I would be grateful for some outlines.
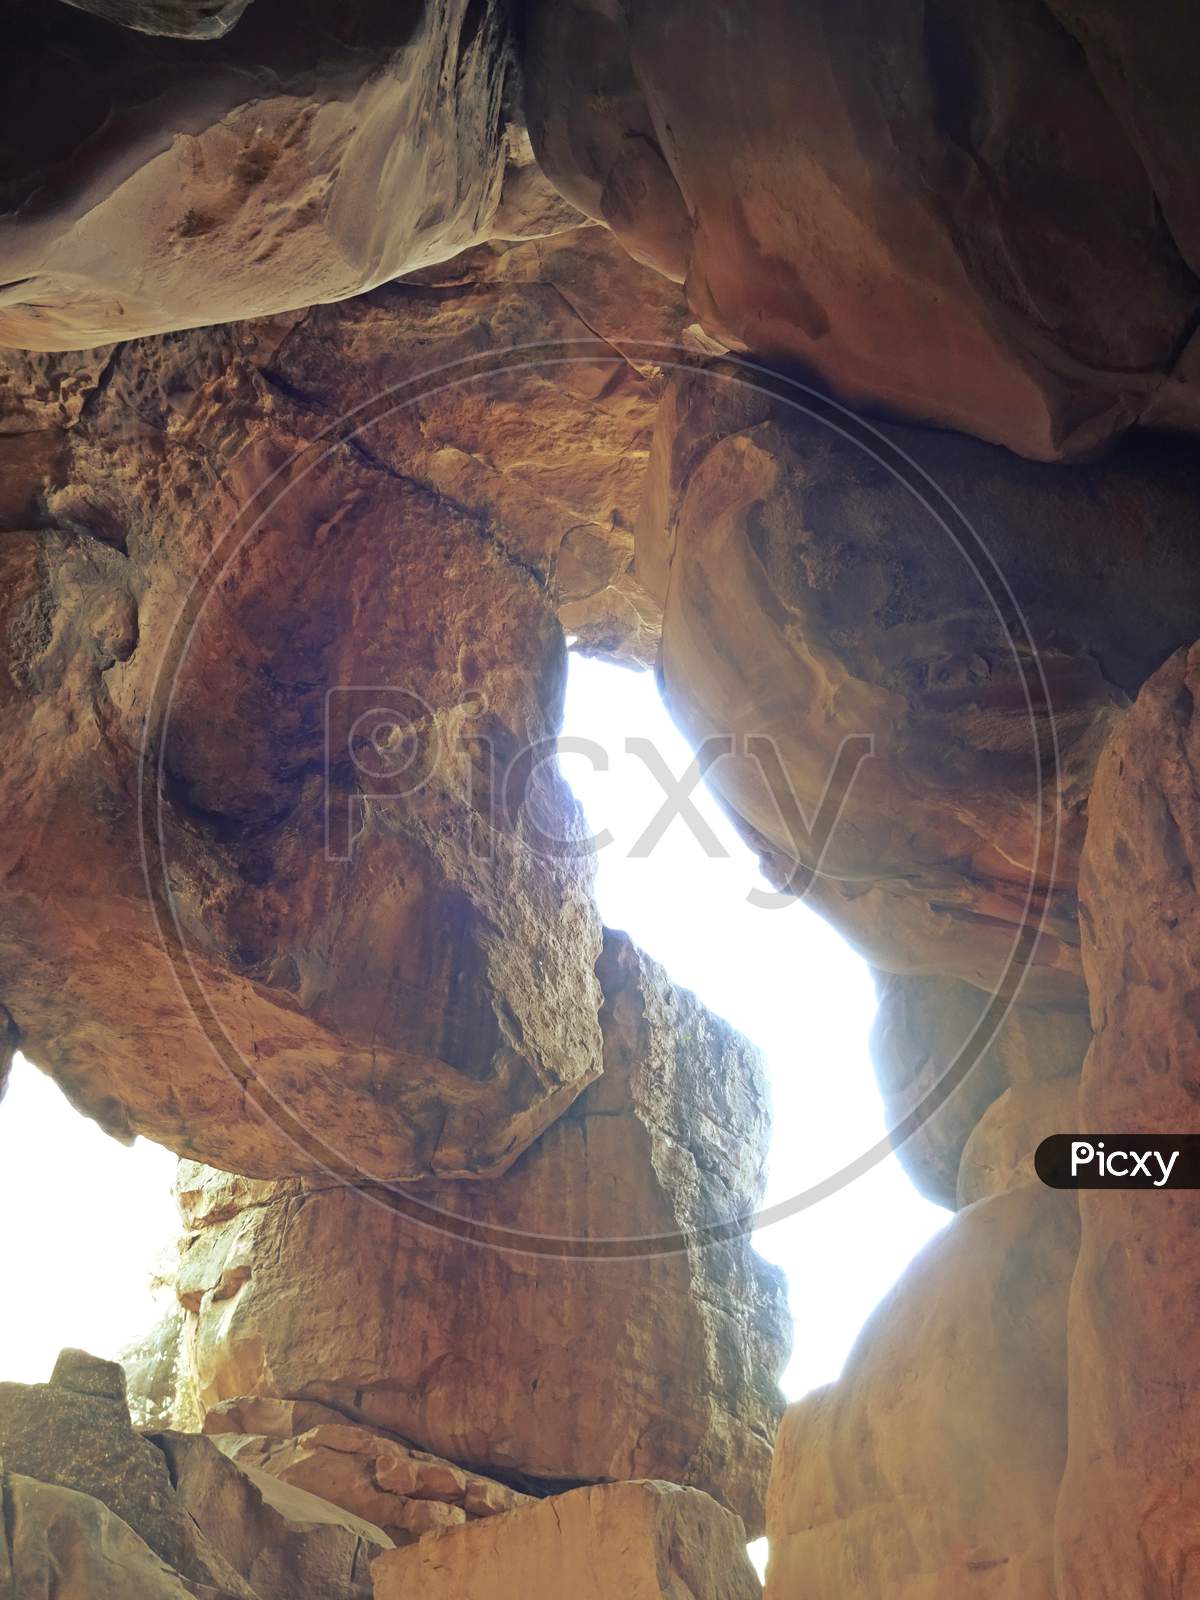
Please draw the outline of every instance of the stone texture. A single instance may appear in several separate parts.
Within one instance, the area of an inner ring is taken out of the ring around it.
[[[391,1436],[343,1421],[337,1413],[292,1435],[276,1436],[230,1431],[232,1421],[285,1403],[253,1399],[221,1405],[207,1415],[205,1426],[219,1450],[242,1470],[262,1475],[313,1494],[379,1526],[397,1546],[474,1518],[502,1514],[528,1502],[529,1497],[499,1482],[471,1472],[427,1452],[417,1451]]]
[[[979,989],[950,979],[876,973],[879,1006],[871,1035],[872,1056],[883,1096],[888,1127],[896,1129],[898,1154],[915,1185],[931,1200],[950,1207],[962,1202],[960,1164],[965,1146],[989,1108],[1013,1086],[1025,1088],[1078,1075],[1092,1035],[1086,1009],[1051,1010],[1017,1003],[1005,1008]]]
[[[97,1500],[140,1537],[159,1560],[188,1580],[243,1600],[260,1600],[194,1524],[176,1498],[163,1454],[133,1430],[125,1397],[124,1373],[116,1363],[101,1361],[76,1351],[63,1351],[48,1385],[0,1384],[0,1456],[7,1471]],[[62,1509],[72,1527],[82,1518],[81,1530],[63,1536],[82,1545],[111,1532],[111,1522],[95,1510],[74,1505]],[[119,1532],[112,1534],[125,1549],[129,1544]],[[41,1515],[56,1514],[53,1505]]]
[[[734,26],[722,0],[650,0],[633,8],[610,0],[536,0],[524,8],[522,51],[530,132],[542,167],[574,205],[607,222],[635,255],[682,281],[705,329],[762,357],[804,363],[846,400],[954,427],[1040,458],[1087,452],[1129,426],[1169,381],[1197,310],[1196,108],[1189,77],[1199,24],[1183,3],[1129,9],[1112,0],[973,0],[969,5],[898,5],[881,0],[807,6],[764,0]]]
[[[1005,1090],[987,1109],[966,1139],[957,1176],[957,1203],[960,1208],[1019,1187],[1038,1183],[1033,1161],[1038,1145],[1048,1136],[1079,1131],[1079,1079],[1073,1076],[1042,1082],[1019,1083]]]
[[[80,1107],[121,1137],[140,1131],[187,1154],[262,1175],[330,1169],[392,1180],[502,1171],[600,1070],[598,929],[575,805],[552,762],[502,792],[516,752],[555,735],[566,662],[553,571],[565,570],[562,601],[583,628],[589,589],[608,595],[589,616],[608,633],[628,582],[636,483],[626,464],[647,447],[654,379],[595,338],[569,301],[602,309],[604,234],[489,253],[476,282],[406,287],[311,314],[121,346],[107,362],[12,358],[4,408],[17,437],[53,441],[22,480],[25,511],[0,548],[4,572],[0,730],[5,804],[3,998],[30,1052]],[[582,337],[589,360],[519,375],[505,388],[465,387],[457,418],[444,394],[375,421],[353,441],[317,442],[345,410],[483,349],[503,324],[560,352]],[[367,731],[398,729],[395,751],[348,740],[383,693],[383,713]],[[207,596],[188,633],[172,632],[196,583]],[[538,277],[538,259],[560,263],[563,290]],[[487,414],[498,431],[488,463],[478,434]]]
[[[167,1432],[153,1435],[153,1442],[165,1455],[178,1502],[195,1524],[251,1586],[260,1600],[371,1600],[370,1562],[393,1544],[381,1529],[310,1493],[242,1462],[235,1464],[202,1435]]]
[[[149,34],[160,34],[183,38],[204,39],[219,38],[233,27],[251,0],[65,0],[69,4],[111,22]]]
[[[9,154],[0,169],[0,249],[6,286],[0,306],[0,341],[32,349],[63,350],[340,299],[459,252],[487,237],[505,177],[503,107],[509,69],[501,6],[494,0],[353,0],[349,6],[318,3],[306,27],[296,27],[290,0],[255,0],[230,32],[199,44],[134,32],[70,7],[19,0],[5,10],[8,61],[0,142]],[[213,6],[175,4],[168,10],[213,17]],[[118,0],[122,20],[156,10]]]
[[[645,1480],[583,1488],[505,1515],[462,1527],[379,1558],[373,1568],[376,1600],[510,1600],[569,1595],[575,1600],[684,1600],[754,1600],[761,1588],[746,1555],[744,1531],[737,1518],[698,1491]]]
[[[4,1505],[3,1534],[0,1538],[0,1594],[10,1600],[243,1600],[246,1590],[230,1591],[189,1582],[163,1562],[139,1536],[101,1500],[59,1485],[45,1483],[19,1474],[0,1472],[0,1488]]]
[[[1070,1453],[1057,1511],[1059,1600],[1111,1600],[1137,1593],[1181,1600],[1200,1584],[1200,1480],[1196,1471],[1200,1418],[1200,1376],[1193,1333],[1200,1280],[1200,1197],[1191,1192],[1082,1192],[1082,1241],[1070,1306]],[[1200,767],[1200,646],[1175,654],[1149,682],[1105,751],[1095,779],[1081,881],[1083,948],[1097,1036],[1084,1065],[1080,1102],[1083,1131],[1175,1134],[1196,1128],[1198,1018],[1196,870],[1200,859],[1200,821],[1196,775]]]
[[[904,974],[949,977],[1011,995],[1020,976],[1024,1002],[1078,1005],[1081,994],[1075,885],[1091,777],[1104,736],[1145,679],[1192,631],[1199,598],[1191,549],[1200,480],[1192,447],[1162,438],[1129,444],[1100,468],[1052,469],[955,436],[891,427],[865,431],[844,413],[807,415],[744,381],[744,373],[720,367],[673,379],[660,410],[638,540],[637,573],[665,610],[659,671],[666,702],[694,745],[711,736],[734,739],[734,754],[713,766],[710,779],[764,856],[768,877],[806,889],[811,903],[876,965]],[[872,755],[834,781],[843,740],[871,739]]]
[[[608,935],[600,969],[605,1073],[501,1180],[424,1187],[405,1196],[305,1183],[259,1184],[185,1166],[180,1179],[188,1228],[178,1275],[179,1297],[194,1319],[192,1359],[204,1402],[254,1395],[311,1399],[482,1474],[536,1486],[649,1476],[697,1485],[728,1503],[757,1531],[779,1398],[773,1382],[786,1348],[783,1284],[742,1239],[707,1243],[697,1231],[751,1214],[761,1193],[768,1112],[758,1056],[742,1038],[674,986],[621,935]]]
[[[869,1319],[838,1383],[790,1406],[781,1428],[769,1492],[767,1600],[841,1600],[858,1592],[889,1600],[931,1600],[978,1594],[1014,1600],[1055,1600],[1053,1509],[1067,1448],[1066,1303],[1079,1238],[1075,1198],[1036,1187],[1018,1189],[966,1208],[929,1244]]]

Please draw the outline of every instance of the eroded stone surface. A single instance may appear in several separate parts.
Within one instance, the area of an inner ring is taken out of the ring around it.
[[[425,1187],[418,1196],[430,1210],[412,1215],[379,1190],[260,1184],[184,1167],[181,1196],[188,1226],[177,1288],[194,1321],[193,1360],[203,1400],[272,1395],[315,1400],[482,1474],[542,1484],[653,1475],[706,1488],[758,1528],[778,1401],[774,1381],[787,1343],[781,1279],[741,1240],[706,1244],[695,1231],[752,1213],[761,1190],[768,1113],[759,1058],[743,1039],[672,984],[621,935],[608,935],[599,971],[604,991],[605,1074],[501,1180]]]
[[[942,1205],[963,1204],[960,1166],[965,1146],[991,1106],[1009,1090],[1077,1077],[1092,1035],[1086,1008],[1052,1010],[1018,1003],[1006,1006],[973,986],[949,979],[876,974],[879,1007],[871,1034],[872,1057],[884,1099],[888,1126],[899,1133],[913,1123],[912,1132],[897,1144],[901,1161],[922,1194]]]
[[[1052,1517],[1067,1448],[1066,1303],[1079,1238],[1075,1198],[1036,1187],[1018,1189],[964,1209],[926,1248],[868,1321],[838,1383],[790,1406],[781,1428],[768,1498],[767,1600],[842,1600],[862,1587],[896,1600],[933,1600],[975,1592],[1024,1600],[1056,1600]]]
[[[0,341],[32,349],[70,350],[121,338],[271,313],[353,295],[430,262],[444,260],[487,237],[500,199],[506,157],[502,109],[509,66],[501,6],[490,0],[355,0],[348,6],[318,5],[307,26],[297,28],[289,0],[256,0],[226,36],[198,42],[148,36],[71,8],[30,0],[6,8],[6,80],[0,141],[9,153],[0,174],[0,253],[7,287],[0,313]]]
[[[1196,1471],[1200,1416],[1200,1377],[1193,1334],[1200,1279],[1200,1201],[1193,1192],[1081,1192],[1082,1241],[1070,1306],[1070,1452],[1056,1516],[1061,1600],[1112,1600],[1135,1593],[1183,1599],[1200,1581],[1200,1480]],[[1199,1090],[1197,1040],[1200,1003],[1196,964],[1200,928],[1195,889],[1200,840],[1197,774],[1200,769],[1200,646],[1175,654],[1149,682],[1103,754],[1093,793],[1081,884],[1084,954],[1097,1036],[1084,1065],[1080,1102],[1083,1130],[1144,1134],[1195,1132]]]
[[[275,1174],[327,1168],[386,1178],[502,1171],[600,1070],[599,993],[591,972],[600,946],[587,863],[568,847],[582,826],[554,763],[537,763],[507,791],[498,782],[524,747],[545,752],[560,720],[565,656],[556,606],[589,638],[636,642],[653,629],[628,603],[638,463],[647,449],[655,376],[591,333],[610,316],[632,267],[605,287],[606,234],[589,228],[582,239],[492,251],[449,283],[407,286],[311,314],[123,346],[107,362],[11,358],[7,408],[18,441],[51,441],[21,475],[22,513],[3,543],[5,675],[0,682],[6,828],[3,998],[32,1056],[113,1133],[149,1136],[244,1172]],[[312,443],[343,414],[431,370],[487,353],[498,327],[580,360],[493,377],[374,418],[352,442]],[[351,731],[386,732],[393,717],[399,744],[381,754]],[[175,625],[197,591],[207,595],[190,632]],[[143,841],[155,894],[147,904]],[[651,328],[674,315],[646,309]]]
[[[1191,548],[1200,480],[1192,447],[1159,439],[1130,445],[1101,468],[1053,469],[959,437],[888,427],[843,438],[829,423],[748,386],[741,372],[720,367],[673,380],[661,406],[638,538],[637,572],[665,610],[659,676],[671,711],[696,746],[709,737],[734,741],[710,777],[764,856],[769,877],[798,887],[874,964],[895,972],[953,978],[1010,995],[1021,976],[1024,1003],[1080,1004],[1076,881],[1091,776],[1106,733],[1145,678],[1193,631],[1199,593]]]
[[[476,1522],[379,1558],[373,1567],[376,1600],[405,1600],[417,1593],[425,1600],[529,1600],[543,1596],[571,1596],[578,1600],[671,1600],[686,1595],[691,1600],[755,1600],[761,1589],[745,1552],[745,1533],[738,1519],[703,1493],[662,1482],[630,1482],[583,1488],[483,1522]]]
[[[849,401],[936,421],[1042,458],[1086,451],[1122,430],[1148,406],[1174,369],[1198,303],[1194,160],[1197,118],[1183,63],[1194,60],[1198,22],[1186,7],[1128,9],[1111,0],[994,0],[918,7],[868,0],[798,9],[790,0],[760,2],[733,33],[722,0],[658,0],[632,8],[608,0],[540,0],[527,7],[522,42],[530,132],[542,166],[574,204],[609,223],[633,253],[682,281],[705,328],[762,356],[800,360]]]

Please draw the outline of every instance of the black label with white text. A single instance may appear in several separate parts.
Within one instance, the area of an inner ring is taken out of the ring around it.
[[[1200,1135],[1062,1134],[1049,1137],[1040,1144],[1035,1155],[1035,1171],[1042,1182],[1057,1189],[1200,1189]]]

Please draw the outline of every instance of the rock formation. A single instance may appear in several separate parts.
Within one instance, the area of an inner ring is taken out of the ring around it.
[[[769,1489],[770,1600],[1020,1595],[1020,1600],[1183,1600],[1197,1588],[1195,1209],[1185,1192],[1054,1194],[1037,1182],[1032,1153],[1049,1131],[1191,1131],[1195,1122],[1195,917],[1200,324],[1199,11],[1180,0],[930,0],[757,0],[312,0],[301,26],[283,0],[15,0],[8,8],[0,161],[0,697],[0,1086],[19,1044],[112,1134],[152,1136],[185,1157],[181,1310],[130,1357],[148,1434],[134,1431],[115,1369],[68,1355],[49,1386],[0,1386],[1,1592],[62,1600],[596,1594],[748,1598],[756,1584],[735,1546],[760,1527],[783,1345],[781,1288],[742,1238],[759,1196],[768,1115],[754,1052],[598,920],[582,820],[553,759],[569,645],[657,673],[667,702],[782,900],[803,896],[872,962],[881,1002],[872,1046],[894,1144],[921,1189],[958,1212],[867,1325],[840,1381],[787,1413]]]
[[[768,1113],[760,1061],[743,1040],[676,988],[621,935],[609,935],[598,970],[603,990],[604,1074],[503,1178],[401,1191],[292,1183],[252,1183],[207,1169],[182,1169],[181,1200],[187,1226],[178,1279],[199,1395],[205,1406],[249,1396],[323,1402],[344,1419],[389,1433],[462,1466],[526,1487],[649,1477],[696,1485],[729,1505],[757,1533],[778,1406],[773,1380],[787,1344],[782,1283],[741,1238],[716,1244],[703,1236],[751,1215],[760,1195]]]

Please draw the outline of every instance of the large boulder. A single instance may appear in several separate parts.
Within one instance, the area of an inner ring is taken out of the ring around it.
[[[705,329],[764,358],[802,362],[850,402],[948,425],[1038,458],[1090,452],[1146,411],[1181,370],[1200,296],[1194,149],[1199,125],[1188,73],[1200,39],[1195,9],[1178,4],[1131,8],[1113,0],[971,0],[971,4],[763,0],[733,17],[725,0],[535,0],[525,7],[521,42],[529,130],[542,167],[574,205],[609,224],[632,252],[682,282]],[[1172,418],[1197,426],[1196,394],[1179,383]]]
[[[0,449],[12,444],[14,497],[2,550],[0,721],[5,829],[0,996],[32,1057],[112,1133],[144,1133],[188,1155],[261,1176],[329,1170],[387,1180],[501,1172],[600,1070],[598,932],[577,809],[551,758],[566,672],[563,624],[597,647],[645,660],[655,641],[654,613],[631,577],[634,522],[656,395],[656,372],[591,330],[615,328],[621,306],[646,337],[678,326],[680,312],[600,229],[563,240],[484,250],[451,274],[299,315],[123,345],[105,356],[9,358],[3,365]],[[521,363],[490,364],[498,329],[535,348]]]
[[[683,1600],[756,1600],[761,1588],[746,1555],[744,1531],[737,1518],[702,1493],[666,1483],[640,1481],[581,1488],[506,1515],[464,1527],[379,1558],[374,1565],[375,1600],[557,1600],[568,1595],[574,1600]]]
[[[5,287],[0,312],[0,342],[37,350],[63,350],[336,300],[454,255],[488,237],[501,197],[507,159],[503,107],[511,68],[500,0],[357,0],[348,10],[323,0],[299,28],[288,0],[254,0],[235,28],[199,43],[120,28],[140,12],[157,35],[169,12],[179,24],[230,21],[238,6],[93,4],[104,16],[38,0],[20,0],[5,9],[6,69],[0,127],[1,257]]]
[[[709,778],[763,854],[769,875],[811,902],[878,967],[903,974],[952,978],[1035,1005],[1078,1006],[1082,996],[1075,887],[1091,777],[1106,734],[1144,681],[1193,631],[1200,595],[1193,545],[1200,470],[1190,446],[1159,438],[1130,441],[1102,467],[1048,467],[960,437],[891,426],[870,428],[809,392],[765,384],[744,368],[722,366],[675,377],[661,407],[638,535],[637,572],[665,611],[659,671],[665,699],[692,742],[728,741]]]
[[[1200,1365],[1192,1332],[1200,1286],[1200,1196],[1187,1190],[1081,1192],[1082,1242],[1070,1303],[1070,1453],[1057,1511],[1059,1600],[1115,1600],[1132,1594],[1183,1597],[1200,1583],[1200,1472]],[[1093,793],[1081,881],[1082,929],[1096,1037],[1084,1065],[1080,1102],[1082,1128],[1108,1135],[1193,1134],[1200,1091],[1200,986],[1196,959],[1200,930],[1195,885],[1200,866],[1200,715],[1200,645],[1175,654],[1146,686],[1102,757]]]
[[[932,1600],[976,1594],[1024,1600],[1058,1600],[1054,1574],[1053,1509],[1067,1450],[1066,1303],[1079,1240],[1075,1199],[1035,1187],[1020,1188],[968,1207],[931,1242],[868,1321],[838,1382],[790,1406],[781,1429],[769,1492],[767,1600],[840,1600],[859,1592],[898,1600]]]
[[[210,1404],[246,1395],[315,1400],[463,1466],[530,1487],[649,1475],[698,1486],[735,1508],[757,1532],[780,1402],[774,1380],[787,1350],[782,1279],[752,1251],[743,1231],[761,1196],[768,1116],[761,1061],[746,1041],[672,984],[621,935],[607,936],[601,967],[605,1073],[502,1179],[392,1191],[304,1182],[257,1183],[187,1166],[180,1175],[187,1227],[177,1285],[192,1322],[192,1359],[201,1397]]]

